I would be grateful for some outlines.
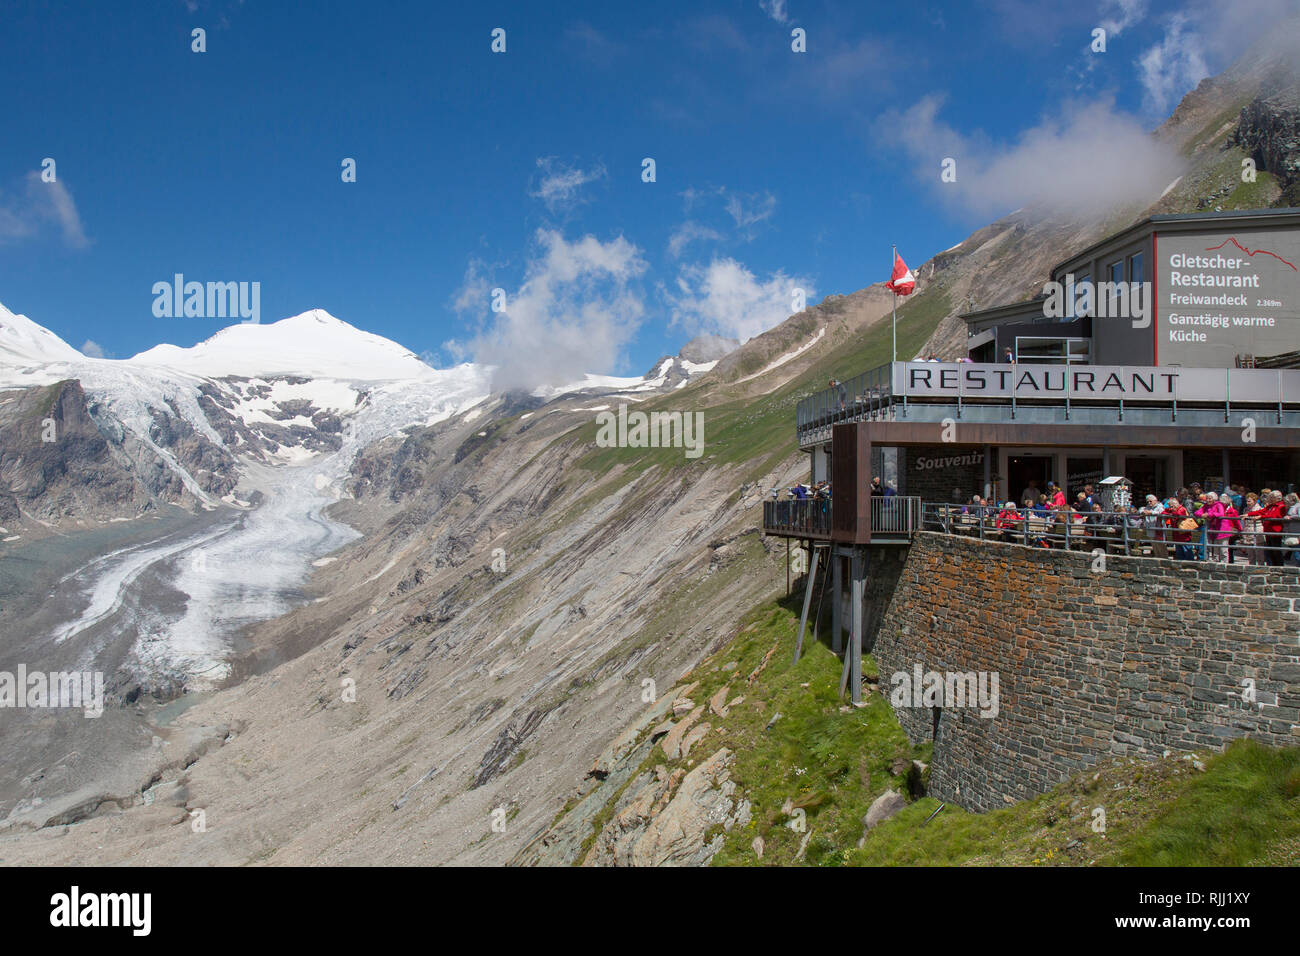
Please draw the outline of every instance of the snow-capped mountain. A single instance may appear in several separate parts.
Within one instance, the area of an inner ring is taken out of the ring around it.
[[[54,333],[21,315],[15,315],[0,303],[0,366],[29,367],[59,362],[82,361],[86,357]]]
[[[446,369],[434,369],[395,341],[358,329],[318,308],[271,324],[236,324],[189,348],[164,343],[123,361],[88,357],[36,322],[0,307],[0,516],[26,516],[54,524],[71,515],[85,519],[131,516],[162,501],[209,507],[247,504],[266,492],[264,466],[304,465],[338,452],[327,480],[340,480],[361,448],[415,426],[430,426],[475,408],[491,399],[491,368],[468,363]],[[646,376],[624,378],[600,375],[532,393],[539,402],[570,395],[639,399],[678,387],[714,366],[688,347],[681,356],[662,359]],[[70,428],[88,441],[73,469],[59,457],[63,442],[40,441],[41,427],[54,421],[56,431]],[[17,401],[3,389],[55,389],[39,400]],[[113,476],[97,495],[90,473]],[[37,415],[39,408],[54,408],[54,418]]]
[[[207,340],[187,349],[163,343],[129,359],[130,364],[184,371],[205,377],[294,375],[350,381],[418,380],[432,377],[437,373],[410,351],[388,339],[358,329],[318,308],[268,325],[240,324],[223,329]]]

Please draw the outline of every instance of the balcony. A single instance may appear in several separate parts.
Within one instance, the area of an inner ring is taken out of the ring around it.
[[[821,540],[829,540],[831,533],[831,509],[832,503],[830,499],[790,499],[764,502],[763,523],[763,532],[770,535]]]
[[[793,499],[784,501],[768,501],[764,503],[763,532],[768,535],[816,540],[830,540],[832,535],[832,499]],[[894,496],[874,496],[870,499],[869,514],[872,541],[906,541],[922,526],[922,506],[920,497]]]

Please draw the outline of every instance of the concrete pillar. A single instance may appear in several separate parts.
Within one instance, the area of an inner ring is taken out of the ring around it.
[[[849,677],[852,703],[856,704],[861,702],[862,669],[861,671],[864,623],[864,608],[866,564],[862,549],[855,547],[851,563],[852,623],[851,632]]]
[[[837,655],[843,651],[842,605],[842,568],[843,560],[837,553],[832,545],[832,595],[833,599],[832,610],[832,649]]]
[[[984,490],[983,495],[986,499],[992,496],[991,473],[991,446],[986,444],[983,449],[983,468]]]

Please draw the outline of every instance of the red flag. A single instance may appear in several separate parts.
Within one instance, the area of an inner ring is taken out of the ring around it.
[[[895,261],[890,281],[885,284],[888,289],[898,295],[909,295],[915,290],[915,278],[899,255],[895,252]]]

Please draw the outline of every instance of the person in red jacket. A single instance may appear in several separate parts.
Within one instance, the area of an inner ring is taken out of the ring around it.
[[[1170,530],[1170,539],[1175,543],[1174,554],[1175,560],[1191,560],[1195,554],[1191,543],[1192,531],[1179,529],[1179,524],[1190,516],[1188,512],[1177,498],[1171,498],[1166,501],[1163,517]]]
[[[1269,566],[1281,566],[1284,562],[1284,554],[1282,548],[1284,521],[1288,508],[1280,491],[1272,491],[1266,504],[1262,503],[1249,515],[1261,518],[1265,542],[1264,558]]]
[[[1054,510],[1062,507],[1067,504],[1065,495],[1062,489],[1053,482],[1049,482],[1048,487],[1049,507]]]
[[[1017,540],[1016,532],[1023,527],[1023,520],[1016,508],[1014,502],[1008,501],[997,515],[996,526],[1003,540],[1012,542]]]

